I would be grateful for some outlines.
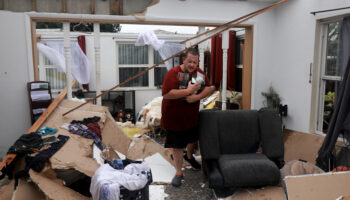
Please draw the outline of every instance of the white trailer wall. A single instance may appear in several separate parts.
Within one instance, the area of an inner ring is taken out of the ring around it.
[[[29,19],[24,14],[7,12],[8,11],[0,11],[0,25],[1,29],[0,34],[0,89],[1,96],[0,99],[0,157],[3,157],[7,150],[15,141],[18,137],[26,132],[30,125],[29,101],[26,87],[26,83],[33,80],[31,49],[30,30],[30,26]]]

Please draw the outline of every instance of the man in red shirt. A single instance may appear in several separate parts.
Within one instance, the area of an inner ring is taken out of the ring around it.
[[[182,65],[172,68],[166,75],[163,82],[162,93],[163,97],[162,106],[162,112],[161,125],[166,131],[166,137],[165,148],[173,148],[173,156],[176,170],[176,174],[172,181],[172,185],[176,187],[180,186],[183,178],[182,168],[184,149],[187,145],[187,153],[184,157],[193,167],[199,169],[201,168],[200,164],[196,162],[192,155],[194,148],[194,144],[198,139],[198,133],[197,129],[199,113],[199,108],[200,100],[204,98],[213,92],[214,87],[210,87],[208,78],[207,78],[202,70],[198,68],[199,60],[199,55],[197,49],[191,48],[186,51]],[[191,79],[197,82],[192,84]]]

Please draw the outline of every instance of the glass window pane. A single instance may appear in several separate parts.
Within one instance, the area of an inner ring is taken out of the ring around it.
[[[148,46],[136,46],[133,44],[118,44],[118,56],[119,64],[148,64]]]
[[[155,86],[161,86],[163,84],[163,80],[167,72],[167,68],[165,67],[156,67],[154,70],[154,78],[155,78],[154,82]]]
[[[325,86],[323,108],[324,106],[323,121],[323,130],[322,130],[325,134],[327,131],[328,127],[334,107],[336,94],[338,87],[339,89],[340,81],[326,80],[325,81]]]
[[[148,68],[140,67],[141,68],[133,67],[121,67],[123,68],[119,68],[119,79],[120,83],[141,72],[147,69]],[[122,87],[147,87],[148,85],[148,73],[144,73],[144,74],[136,78],[121,86]]]
[[[46,77],[46,81],[50,82],[51,89],[64,89],[64,88],[66,85],[66,78],[65,73],[59,72],[58,71],[56,68],[47,68],[45,69]],[[72,86],[73,89],[77,89],[79,88],[79,84],[80,83],[76,82],[77,83]]]
[[[154,64],[156,64],[162,61],[163,61],[163,60],[160,55],[158,51],[154,50]],[[173,59],[171,59],[172,67],[179,65],[180,65],[179,58],[180,57],[176,57]],[[164,62],[163,64],[159,65],[160,66],[165,66]]]
[[[242,46],[244,43],[244,39],[237,39],[235,45],[235,51],[236,65],[242,65],[242,61],[243,51]]]
[[[327,42],[326,61],[325,75],[338,76],[340,75],[340,47],[340,33],[341,23],[339,22],[336,22],[328,24]]]

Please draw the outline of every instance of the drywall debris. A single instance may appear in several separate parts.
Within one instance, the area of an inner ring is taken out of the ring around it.
[[[153,155],[145,158],[144,161],[150,167],[152,171],[153,182],[160,183],[171,183],[172,178],[175,176],[176,172],[176,170],[173,165],[172,165],[165,159],[164,159],[162,155],[158,153],[156,153]]]
[[[349,184],[350,186],[350,172],[338,172],[334,173],[329,173],[308,175],[292,176],[288,176],[284,179],[286,186],[288,198],[289,200],[310,199],[324,200],[335,199],[341,196],[345,196],[350,195]]]
[[[149,188],[149,199],[152,200],[164,200],[167,196],[168,198],[168,194],[165,193],[165,189],[164,185],[150,185]]]

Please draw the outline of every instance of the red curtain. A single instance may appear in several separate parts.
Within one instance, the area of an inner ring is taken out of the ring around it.
[[[222,41],[222,35],[220,34],[211,39],[211,73],[210,78],[211,84],[215,85],[215,86],[218,90],[222,81],[222,67],[223,63],[222,56],[223,58]],[[227,54],[228,58],[227,65],[227,89],[230,90],[235,90],[236,86],[236,71],[235,50],[236,32],[234,31],[229,31],[229,48]]]
[[[77,41],[78,39],[78,43],[80,47],[84,53],[85,55],[86,53],[86,46],[85,37],[83,34],[82,36],[78,36]],[[88,92],[89,90],[89,84],[82,84],[83,88],[87,90]]]

